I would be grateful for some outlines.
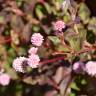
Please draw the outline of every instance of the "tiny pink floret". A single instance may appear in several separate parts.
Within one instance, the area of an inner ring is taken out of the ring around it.
[[[2,73],[0,76],[0,84],[3,86],[9,85],[11,79],[9,75],[5,73]]]
[[[78,69],[80,65],[79,61],[78,63],[77,61],[75,64],[74,62],[73,69],[74,70],[78,70]]]
[[[24,73],[24,69],[23,66],[24,68],[23,62],[27,60],[27,58],[23,57],[17,57],[13,62],[13,67],[16,71]]]
[[[87,61],[86,67],[86,71],[88,74],[93,76],[96,75],[96,61],[89,61],[88,63]]]
[[[61,30],[65,28],[65,23],[62,21],[60,20],[58,21],[53,24],[54,26],[54,30],[59,31],[63,31]]]
[[[34,54],[31,54],[28,59],[28,65],[32,68],[37,68],[39,64],[40,60],[39,56]]]
[[[31,54],[36,54],[38,50],[38,48],[36,47],[31,47],[28,51],[28,52],[31,56]]]
[[[42,35],[39,33],[34,33],[31,38],[31,41],[33,45],[38,46],[38,47],[42,45],[43,41],[44,40]]]

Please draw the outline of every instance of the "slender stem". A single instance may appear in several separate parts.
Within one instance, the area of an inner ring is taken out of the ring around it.
[[[72,52],[74,50],[72,49],[66,44],[64,39],[64,35],[63,35],[59,38],[61,39],[61,43],[65,48],[69,48],[67,49]]]
[[[96,50],[96,49],[92,47],[90,48],[86,48],[88,49],[81,50],[75,54],[79,55],[83,53],[93,51],[91,50]]]
[[[57,54],[62,55],[66,55],[70,53],[71,54],[77,55],[77,56],[83,53],[89,52],[95,50],[96,50],[96,48],[94,47],[90,47],[92,48],[87,48],[79,51],[77,52],[72,52],[74,51],[70,52],[72,51],[68,52],[55,52],[51,55],[59,55]]]
[[[57,55],[66,55],[70,53],[71,52],[61,52],[58,51],[51,54],[54,56]]]
[[[69,80],[65,89],[64,94],[63,96],[67,96],[66,93],[67,95],[68,88],[69,88],[73,78],[70,76]]]
[[[11,40],[11,38],[7,38],[7,39],[2,40],[1,39],[0,44],[9,43]]]
[[[60,57],[55,58],[48,60],[47,60],[40,62],[41,65],[49,63],[56,62],[56,61],[65,59],[64,56],[62,56]]]
[[[58,85],[52,78],[48,76],[47,82],[52,86],[58,91],[60,90]]]

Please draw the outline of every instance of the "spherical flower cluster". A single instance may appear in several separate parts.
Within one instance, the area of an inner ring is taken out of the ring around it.
[[[84,68],[84,63],[79,61],[77,63],[76,61],[73,65],[73,70],[78,73],[85,71]]]
[[[30,54],[36,54],[38,50],[38,48],[34,47],[33,47],[29,49],[28,52]]]
[[[8,85],[9,84],[11,79],[9,75],[5,73],[2,73],[0,76],[0,84],[4,86]]]
[[[25,73],[23,72],[25,72],[24,67],[27,65],[24,65],[24,61],[27,61],[27,58],[23,57],[17,57],[13,62],[13,67],[16,71],[21,72]]]
[[[54,30],[59,31],[63,31],[61,30],[65,28],[65,23],[64,22],[59,20],[60,21],[55,22],[54,25]]]
[[[31,54],[28,59],[28,65],[33,68],[37,68],[39,64],[40,60],[38,55],[34,54]]]
[[[88,74],[93,76],[96,75],[96,61],[90,61],[86,63],[86,68],[85,66],[86,70],[86,71]]]
[[[43,41],[44,40],[42,35],[39,33],[34,33],[31,38],[31,41],[33,45],[38,46],[38,47],[42,45]]]
[[[37,68],[39,64],[40,60],[38,55],[36,54],[38,50],[38,47],[41,46],[43,42],[43,40],[44,40],[42,35],[39,33],[34,33],[31,38],[31,41],[33,45],[37,46],[37,47],[33,47],[28,50],[28,54],[29,52],[28,56],[29,54],[28,58],[22,57],[17,57],[13,62],[13,67],[16,71],[24,73],[26,70],[24,69],[28,69],[25,67],[29,67],[28,66],[32,68]]]
[[[75,64],[74,62],[73,69],[74,70],[78,70],[78,69],[80,65],[79,61],[78,63],[77,61]]]

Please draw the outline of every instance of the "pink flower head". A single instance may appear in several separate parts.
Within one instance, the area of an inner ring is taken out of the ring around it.
[[[96,61],[89,61],[88,63],[87,61],[86,67],[86,71],[88,74],[93,76],[96,75]]]
[[[24,70],[26,65],[24,62],[27,61],[27,58],[23,57],[17,57],[13,62],[13,67],[16,71],[24,73],[26,71]],[[24,64],[25,64],[25,65],[24,66]]]
[[[60,20],[58,21],[53,24],[54,26],[54,30],[59,31],[63,31],[61,30],[65,28],[65,23],[62,21]]]
[[[2,73],[0,76],[0,84],[4,86],[8,85],[10,83],[10,79],[11,79],[9,75],[5,73]]]
[[[74,70],[78,70],[78,69],[80,65],[79,61],[78,63],[77,61],[75,64],[74,62],[73,69]]]
[[[81,73],[81,72],[85,71],[84,68],[84,63],[79,61],[77,62],[75,62],[73,66],[73,70],[77,73]]]
[[[39,33],[34,33],[31,38],[31,41],[33,45],[37,46],[41,46],[43,42],[43,40],[44,40],[42,35]]]
[[[31,54],[28,59],[28,65],[33,68],[37,68],[39,64],[40,58],[39,60],[39,56],[35,54]]]
[[[33,47],[29,49],[28,52],[30,54],[36,54],[38,50],[38,48],[34,47]]]

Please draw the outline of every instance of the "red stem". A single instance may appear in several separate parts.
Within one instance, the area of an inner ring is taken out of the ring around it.
[[[83,53],[93,51],[91,50],[96,50],[96,48],[92,47],[93,48],[83,49],[85,50],[80,50],[80,51],[75,54],[78,54],[79,55]]]
[[[11,38],[7,38],[9,39],[6,39],[2,41],[0,41],[0,44],[9,43],[11,40]]]
[[[53,58],[55,59],[46,60],[42,62],[40,62],[41,65],[49,63],[56,62],[56,61],[64,59],[64,56],[60,56],[62,57]]]
[[[57,90],[59,91],[60,90],[58,85],[53,79],[49,77],[47,80],[47,82]]]

